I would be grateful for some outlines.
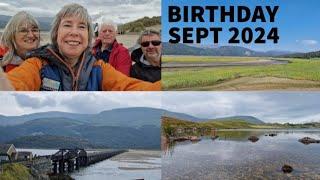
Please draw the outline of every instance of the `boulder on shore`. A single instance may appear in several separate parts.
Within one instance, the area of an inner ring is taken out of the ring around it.
[[[201,139],[196,136],[191,136],[190,139],[190,141],[197,142],[195,141],[200,141]]]

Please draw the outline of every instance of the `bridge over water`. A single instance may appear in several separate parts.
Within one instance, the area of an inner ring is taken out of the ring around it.
[[[51,159],[53,167],[53,172],[54,174],[68,172],[72,172],[76,169],[77,171],[80,167],[84,167],[109,158],[122,153],[127,152],[127,150],[105,150],[93,151],[89,151],[82,149],[77,149],[61,149],[57,152],[55,154],[51,155]]]

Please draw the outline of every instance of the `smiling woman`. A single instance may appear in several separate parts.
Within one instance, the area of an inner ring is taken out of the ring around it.
[[[31,52],[28,59],[20,66],[7,74],[8,78],[15,90],[34,91],[44,90],[45,91],[90,91],[113,90],[160,90],[161,87],[160,82],[150,83],[127,77],[113,68],[113,67],[101,60],[97,60],[91,53],[89,43],[92,39],[93,31],[91,25],[91,19],[87,11],[83,6],[76,4],[70,4],[63,7],[56,16],[51,31],[51,38],[52,44],[44,46]],[[4,74],[0,72],[0,78],[6,78]]]
[[[22,63],[26,57],[27,52],[32,50],[38,47],[40,42],[40,36],[39,25],[36,19],[32,16],[26,12],[22,11],[14,15],[8,23],[5,28],[2,36],[1,37],[0,58],[2,58],[0,63],[2,67],[4,67],[5,71],[8,72]]]

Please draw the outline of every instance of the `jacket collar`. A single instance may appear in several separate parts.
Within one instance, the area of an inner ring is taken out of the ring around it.
[[[28,53],[27,58],[36,57],[42,60],[45,60],[48,64],[53,65],[55,65],[66,70],[68,69],[65,64],[67,63],[61,61],[64,61],[64,57],[59,53],[58,49],[53,46],[48,44],[49,45],[45,45]],[[91,54],[89,49],[86,49],[80,58],[85,61],[84,64],[85,66],[88,62],[89,61],[95,61],[95,58],[92,58],[92,54]],[[82,57],[85,56],[85,58]]]

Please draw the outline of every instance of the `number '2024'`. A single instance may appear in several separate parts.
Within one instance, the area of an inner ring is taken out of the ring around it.
[[[232,44],[239,44],[240,42],[241,41],[246,44],[252,43],[254,41],[255,44],[262,44],[266,43],[266,40],[270,40],[273,41],[274,44],[277,44],[280,38],[278,34],[278,28],[271,28],[271,29],[265,38],[266,33],[264,28],[261,27],[255,28],[255,34],[251,28],[247,27],[246,27],[241,30],[240,30],[237,28],[233,27],[228,30],[232,33],[233,33],[232,37],[229,39],[229,43]],[[254,38],[255,35],[256,35],[257,35],[255,39],[255,41]]]

